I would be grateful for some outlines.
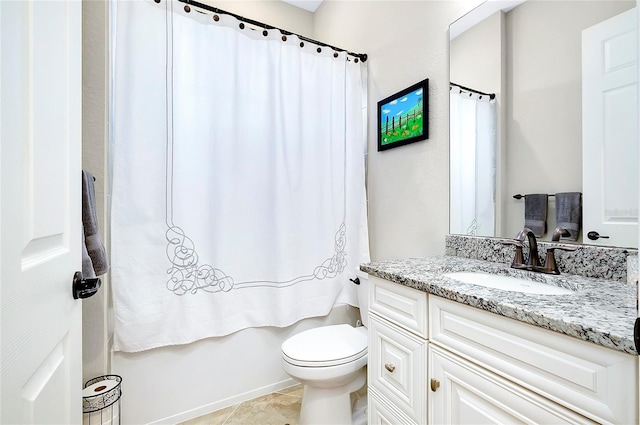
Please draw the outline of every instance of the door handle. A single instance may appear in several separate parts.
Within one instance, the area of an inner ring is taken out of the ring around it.
[[[438,391],[437,390],[440,386],[440,381],[439,381],[435,379],[431,379],[430,382],[430,386],[432,391],[434,392]]]
[[[96,293],[101,286],[101,282],[100,278],[94,278],[84,279],[81,271],[76,271],[73,277],[72,286],[73,299],[77,299],[81,298],[82,299],[90,297]]]
[[[591,240],[597,240],[600,238],[607,239],[610,237],[601,235],[596,231],[590,231],[589,233],[588,231],[587,237]]]
[[[636,349],[639,355],[640,353],[640,317],[638,317],[635,322],[634,329],[634,341]]]

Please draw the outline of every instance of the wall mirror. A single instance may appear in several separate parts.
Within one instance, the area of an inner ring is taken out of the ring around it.
[[[563,1],[512,0],[508,1],[486,1],[450,26],[450,56],[451,106],[450,117],[450,233],[483,236],[514,237],[524,224],[525,200],[513,198],[518,194],[582,192],[582,224],[577,242],[626,247],[638,247],[638,183],[637,20],[636,1],[599,0]],[[602,46],[600,54],[605,63],[594,66],[606,70],[602,81],[591,82],[589,43]],[[540,239],[549,240],[556,225],[556,204],[554,195],[548,198],[546,234]],[[614,36],[605,35],[609,27],[620,28],[619,16],[631,17],[632,27]],[[607,79],[620,79],[623,74],[631,77],[620,85],[591,95],[594,86],[610,85]],[[589,240],[586,235],[591,230],[610,239]],[[601,103],[593,108],[591,96]],[[593,42],[593,34],[606,41]],[[616,224],[620,230],[613,229],[609,224]]]

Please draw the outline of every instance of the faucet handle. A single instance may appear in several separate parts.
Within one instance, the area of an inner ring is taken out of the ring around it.
[[[551,251],[552,252],[556,250],[569,251],[574,251],[578,249],[578,245],[562,244],[557,244],[548,248],[547,247],[547,251]]]
[[[561,226],[557,226],[554,230],[552,234],[552,238],[551,241],[555,242],[560,241],[561,236],[562,237],[566,237],[571,236],[571,233],[565,228]]]
[[[523,245],[524,247],[523,241],[515,239],[506,239],[501,241],[501,245],[512,245],[516,247],[515,252],[514,259],[513,259],[511,267],[521,269],[526,267],[524,264]]]
[[[559,275],[560,273],[554,254],[556,250],[571,251],[575,251],[579,246],[561,244],[557,244],[557,245],[547,248],[545,267],[543,268],[539,268],[538,271],[551,274]]]
[[[505,239],[500,241],[500,243],[503,245],[513,245],[517,247],[522,248],[524,245],[522,240],[516,239]]]

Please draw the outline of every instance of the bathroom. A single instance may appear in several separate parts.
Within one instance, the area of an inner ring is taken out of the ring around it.
[[[325,1],[314,13],[277,1],[230,1],[210,2],[217,7],[334,45],[368,54],[369,135],[367,165],[368,217],[371,259],[376,260],[428,257],[445,254],[445,238],[449,231],[449,25],[482,2],[481,1]],[[83,381],[107,373],[117,373],[124,378],[122,405],[123,423],[178,423],[262,394],[266,394],[293,384],[281,367],[279,345],[294,333],[323,324],[344,322],[353,323],[358,316],[357,309],[338,305],[327,319],[307,319],[289,329],[251,329],[220,338],[199,341],[188,345],[157,349],[139,353],[111,352],[112,336],[108,291],[102,291],[83,302]],[[108,46],[109,10],[107,2],[83,2],[83,133],[82,166],[95,174],[99,210],[103,230],[107,218],[105,181],[108,175],[108,120]],[[429,78],[429,139],[385,152],[375,152],[376,102],[424,78]]]
[[[289,329],[250,329],[225,337],[137,353],[115,353],[109,359],[107,341],[107,311],[93,307],[98,297],[85,300],[84,312],[92,311],[95,332],[84,327],[85,349],[96,350],[89,355],[85,350],[85,378],[100,375],[109,361],[112,372],[123,376],[123,416],[133,423],[180,422],[232,404],[236,401],[272,392],[280,385],[293,385],[281,367],[278,347],[290,335],[318,324],[343,321],[354,323],[358,313],[348,306],[338,306],[329,319],[309,319]],[[326,2],[314,13],[280,2],[213,2],[219,8],[306,35],[317,40],[369,55],[368,66],[369,92],[369,133],[375,134],[373,116],[376,101],[421,79],[430,78],[430,106],[433,111],[446,111],[448,107],[448,25],[475,5],[462,2]],[[370,250],[372,258],[389,258],[436,255],[444,253],[444,237],[448,232],[447,208],[432,208],[428,205],[447,205],[448,155],[448,115],[435,112],[431,115],[429,140],[389,151],[384,155],[375,155],[375,146],[369,145],[368,166]],[[101,3],[90,2],[84,9],[85,50],[93,50],[89,59],[94,65],[96,52],[86,45],[104,46],[105,6]],[[106,161],[105,148],[101,145],[84,148],[83,164],[95,172],[97,184],[105,177],[98,172]],[[149,389],[161,387],[163,382],[170,383],[166,391],[154,391],[153,408],[149,408]],[[84,129],[101,135],[105,125],[98,119],[95,128]],[[103,73],[96,70],[96,90],[102,85]],[[397,45],[392,60],[387,47]],[[104,311],[104,318],[95,315],[95,311]],[[86,344],[87,339],[96,340],[96,344]],[[85,136],[84,141],[100,139]],[[256,348],[257,341],[265,350]],[[225,366],[212,369],[216,364]]]

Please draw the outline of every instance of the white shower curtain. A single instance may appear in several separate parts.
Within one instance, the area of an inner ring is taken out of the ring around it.
[[[450,93],[450,154],[452,159],[450,169],[450,232],[454,234],[477,235],[495,235],[495,175],[496,123],[495,100],[490,100],[488,96],[479,96],[452,86]]]
[[[147,0],[114,2],[113,110],[111,240],[115,321],[115,349],[131,352],[229,334],[248,327],[287,326],[304,318],[325,315],[339,302],[357,305],[355,288],[350,281],[358,264],[369,260],[364,180],[366,96],[366,67],[341,51],[335,58],[332,50],[305,43],[290,34],[285,42],[278,31],[238,29],[238,20],[222,14],[216,22],[211,15],[184,11],[184,3]]]

